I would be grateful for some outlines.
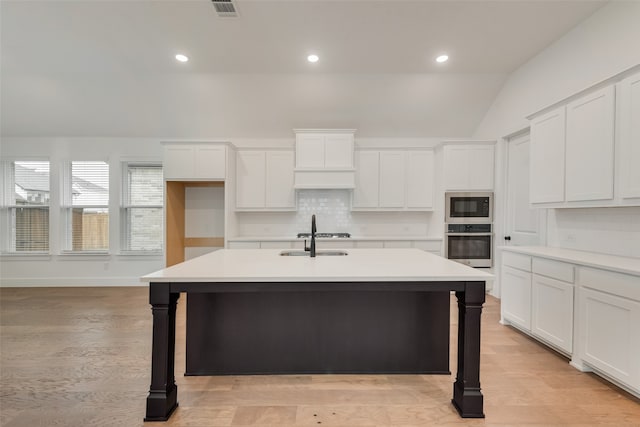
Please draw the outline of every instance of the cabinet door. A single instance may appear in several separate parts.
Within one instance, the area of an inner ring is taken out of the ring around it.
[[[566,116],[567,127],[566,142],[566,201],[606,200],[613,199],[614,155],[614,87],[610,86],[568,104]]]
[[[566,111],[564,106],[532,120],[531,125],[530,160],[530,203],[563,202],[565,197],[564,193],[565,183],[565,132],[566,126],[565,121]]]
[[[354,208],[374,208],[378,207],[379,199],[379,151],[358,151],[355,155],[355,164],[356,168],[355,177],[355,187],[353,193],[353,200],[352,204]]]
[[[444,146],[444,170],[445,190],[469,190],[469,159],[468,152],[465,146],[452,145],[452,146]]]
[[[324,135],[320,134],[298,134],[296,137],[296,168],[324,168],[325,164],[325,142]]]
[[[173,180],[193,178],[194,170],[194,157],[195,155],[193,146],[183,145],[164,145],[164,151],[163,172],[165,180]]]
[[[379,196],[379,206],[386,208],[403,208],[405,203],[404,187],[405,181],[404,158],[404,153],[400,151],[380,152],[380,178],[379,183],[380,187]]]
[[[294,178],[294,155],[292,151],[274,151],[266,153],[266,174],[265,179],[266,185],[265,206],[268,208],[290,208],[295,209],[296,205],[295,201]]]
[[[213,179],[211,180],[225,179],[226,175],[226,147],[221,145],[211,145],[204,144],[195,146],[195,178],[202,179]]]
[[[477,146],[470,146],[467,148],[468,168],[468,188],[471,190],[492,190],[494,187],[494,145],[479,145]]]
[[[434,169],[434,156],[433,151],[407,151],[406,156],[406,208],[420,208],[431,209],[433,205]]]
[[[531,331],[534,335],[571,354],[573,347],[573,295],[574,285],[535,274],[532,277],[532,320]]]
[[[640,335],[637,328],[640,323],[640,302],[627,299],[584,288],[580,288],[580,323],[582,344],[581,357],[584,361],[614,378],[635,388],[640,391]]]
[[[327,168],[353,168],[353,135],[349,134],[326,134],[324,139],[325,143],[324,151],[324,166]]]
[[[265,151],[237,151],[236,178],[236,208],[265,208]]]
[[[531,330],[531,273],[511,268],[510,267],[502,265],[501,281],[502,291],[501,308],[502,316],[511,323],[529,331]]]
[[[640,154],[640,73],[621,81],[619,85],[620,91],[620,110],[615,112],[619,118],[620,130],[620,145],[621,153],[620,157],[621,173],[621,198],[640,198]]]

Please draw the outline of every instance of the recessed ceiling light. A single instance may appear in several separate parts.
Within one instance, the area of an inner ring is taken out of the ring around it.
[[[186,55],[182,54],[176,54],[175,57],[176,60],[180,62],[187,62],[189,59]]]
[[[445,62],[449,59],[448,55],[444,54],[442,55],[441,55],[436,58],[436,62],[440,63],[444,63]]]
[[[307,57],[308,62],[309,62],[313,63],[318,62],[319,58],[318,55],[312,54]]]

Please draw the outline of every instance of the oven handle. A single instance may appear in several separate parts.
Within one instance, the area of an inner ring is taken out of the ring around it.
[[[494,234],[492,233],[445,233],[446,236],[491,236]]]

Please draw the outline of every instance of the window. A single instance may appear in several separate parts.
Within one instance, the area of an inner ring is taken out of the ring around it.
[[[3,199],[6,233],[10,238],[2,243],[6,251],[20,253],[49,252],[49,206],[50,194],[49,161],[15,161],[3,163],[4,177]]]
[[[66,238],[64,249],[68,251],[95,251],[106,252],[109,248],[109,166],[106,162],[98,161],[73,161],[68,164],[64,171],[63,201],[62,205],[66,228],[65,232]]]
[[[122,223],[123,227],[121,239],[123,251],[150,252],[162,252],[163,232],[163,174],[162,167],[157,164],[144,164],[126,163],[123,168],[123,190]]]

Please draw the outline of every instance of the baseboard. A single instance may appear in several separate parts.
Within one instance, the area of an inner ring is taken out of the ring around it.
[[[140,277],[79,277],[31,278],[0,278],[0,287],[92,287],[102,287],[106,286],[121,287],[126,287],[147,286],[147,284],[140,281]]]

